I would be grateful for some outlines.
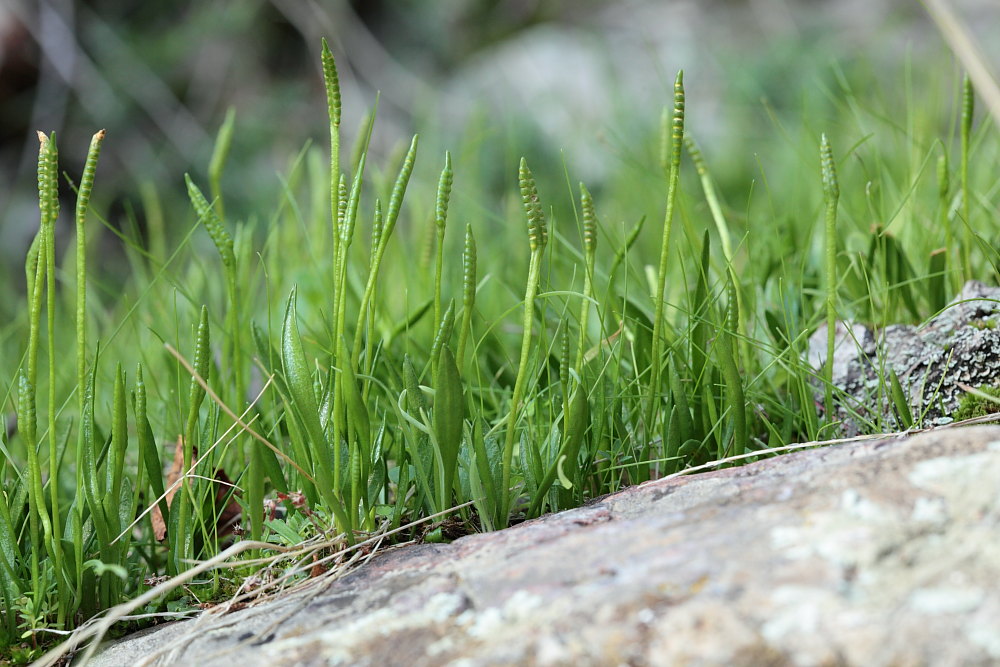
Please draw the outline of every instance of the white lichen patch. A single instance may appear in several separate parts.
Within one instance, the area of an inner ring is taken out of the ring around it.
[[[535,651],[535,659],[539,665],[559,665],[572,664],[574,653],[569,647],[556,636],[544,636],[539,638]]]
[[[502,607],[490,607],[481,611],[469,610],[462,612],[457,618],[457,622],[460,626],[464,626],[470,636],[483,639],[491,637],[499,630],[511,623],[516,623],[530,616],[544,604],[544,600],[539,596],[520,589],[505,601]]]
[[[814,633],[819,629],[823,610],[821,600],[830,594],[825,590],[813,587],[796,585],[778,586],[771,595],[771,601],[774,606],[773,615],[761,626],[761,634],[770,641],[777,642],[789,634]]]
[[[910,519],[915,522],[920,523],[938,525],[944,523],[949,518],[946,503],[941,498],[919,497],[914,503]]]
[[[979,477],[986,468],[997,459],[996,455],[989,453],[978,453],[958,456],[939,457],[918,462],[911,470],[908,476],[909,481],[916,486],[930,490],[939,490],[943,488],[961,486],[963,480],[973,476]]]
[[[841,508],[847,515],[866,520],[873,521],[888,518],[887,510],[863,495],[855,489],[847,489],[842,492],[840,504]]]
[[[481,610],[468,610],[459,615],[457,619],[458,625],[466,627],[468,634],[474,638],[487,639],[504,626],[504,619],[501,609],[494,607]]]
[[[428,618],[435,622],[443,622],[454,616],[458,615],[465,606],[465,600],[463,596],[455,593],[443,592],[435,595],[429,599],[424,609]]]
[[[965,626],[965,635],[972,644],[979,646],[994,660],[1000,661],[1000,614],[984,614],[981,610],[973,620]]]
[[[768,531],[771,547],[788,560],[819,559],[839,568],[872,562],[880,549],[897,535],[898,514],[893,507],[878,503],[855,489],[846,489],[841,493],[836,508],[811,514],[809,523],[794,525],[775,525]]]
[[[525,590],[518,590],[508,599],[504,605],[504,614],[506,618],[513,620],[519,620],[524,617],[528,616],[537,609],[542,606],[544,602],[542,597],[531,593]]]
[[[653,609],[647,607],[639,610],[636,615],[636,620],[643,625],[649,625],[656,619],[656,615]]]
[[[804,535],[804,531],[799,527],[795,526],[779,525],[770,529],[769,534],[770,542],[773,549],[781,553],[783,557],[792,560],[798,560],[812,556],[814,552]]]
[[[909,606],[916,611],[930,615],[953,614],[961,614],[973,611],[982,603],[985,595],[981,589],[965,587],[943,586],[917,589],[913,591],[908,600]]]
[[[921,462],[913,466],[908,475],[909,480],[913,485],[942,498],[952,520],[980,522],[986,517],[1000,515],[1000,456],[993,452],[987,451],[963,456],[943,457]]]

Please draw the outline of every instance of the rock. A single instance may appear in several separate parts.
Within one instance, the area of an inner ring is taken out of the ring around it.
[[[975,387],[1000,385],[1000,290],[977,281],[968,281],[957,296],[944,310],[921,327],[894,325],[885,328],[877,335],[863,325],[838,323],[835,333],[833,383],[841,403],[838,414],[847,435],[886,426],[904,428],[894,407],[890,393],[890,370],[895,372],[906,395],[910,413],[917,425],[927,428],[949,422],[964,393],[959,384]],[[826,357],[827,329],[824,324],[811,337],[809,343],[809,362],[820,376]],[[817,389],[816,399],[822,401],[822,388]]]
[[[500,128],[522,122],[532,127],[532,150],[570,159],[574,175],[591,184],[605,183],[619,166],[608,158],[607,144],[631,146],[650,139],[648,121],[672,101],[672,80],[678,69],[684,69],[687,88],[687,128],[700,143],[713,170],[722,171],[734,145],[767,154],[768,135],[757,134],[758,123],[737,121],[764,98],[775,113],[798,108],[798,97],[787,91],[813,87],[811,59],[821,71],[830,58],[850,60],[860,51],[873,70],[898,71],[904,58],[915,58],[927,68],[934,62],[911,51],[909,43],[939,44],[939,32],[920,5],[888,0],[839,0],[835,3],[804,0],[626,0],[618,2],[551,0],[540,15],[547,18],[478,49],[459,61],[443,83],[437,112],[447,127],[461,128],[475,111],[485,111]],[[986,26],[995,26],[995,7],[990,0],[951,0],[951,5],[995,62],[1000,45]],[[469,7],[462,3],[439,3],[452,9],[441,9],[439,40],[452,42],[447,31],[460,27]],[[402,109],[412,108],[413,100],[393,100],[395,86],[382,85],[383,97]],[[420,41],[421,50],[402,60],[409,63],[426,50]]]
[[[210,613],[114,644],[100,653],[92,665],[195,664],[204,666],[351,665],[835,665],[998,664],[1000,654],[1000,427],[937,430],[907,439],[858,442],[775,457],[739,468],[650,482],[566,511],[494,533],[466,537],[446,545],[427,544],[389,550],[340,579],[319,579],[289,596],[226,615]]]

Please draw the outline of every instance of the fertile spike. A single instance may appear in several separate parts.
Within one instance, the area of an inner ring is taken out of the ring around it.
[[[671,168],[677,168],[680,162],[681,150],[684,132],[685,100],[685,94],[683,84],[683,70],[679,70],[676,76],[674,87],[674,106],[671,137],[672,142],[671,155]]]
[[[325,38],[322,38],[322,44],[321,59],[327,99],[328,110],[331,123],[335,126],[339,127],[341,119],[341,95],[338,76],[334,57]]]
[[[824,133],[821,137],[821,161],[822,179],[824,194],[828,201],[836,201],[839,197],[839,186],[836,173],[835,163],[829,141]]]
[[[446,221],[452,187],[453,181],[453,172],[450,152],[446,152],[445,165],[440,175],[437,193],[435,223],[439,229],[444,229]]]
[[[579,184],[581,195],[581,206],[583,218],[583,239],[585,251],[589,254],[593,253],[596,249],[597,237],[597,219],[593,199],[590,193],[583,183]]]
[[[547,239],[547,229],[534,178],[524,158],[522,156],[519,168],[519,184],[522,201],[528,222],[529,243],[532,251],[545,246]]]
[[[475,240],[473,236],[471,224],[467,224],[463,254],[463,306],[467,309],[471,308],[474,302],[476,285],[477,259]]]

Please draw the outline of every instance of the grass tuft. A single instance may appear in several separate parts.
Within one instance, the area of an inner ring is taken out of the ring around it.
[[[835,415],[853,414],[867,435],[920,421],[906,406],[899,377],[880,377],[877,390],[896,406],[897,425],[844,402],[833,384],[832,351],[839,319],[877,327],[926,319],[943,308],[965,276],[997,279],[999,227],[991,214],[996,189],[989,168],[1000,153],[995,133],[976,132],[971,84],[959,96],[908,110],[905,129],[873,98],[867,110],[850,73],[835,72],[845,94],[822,99],[825,125],[838,133],[819,137],[821,181],[799,178],[816,151],[817,137],[782,119],[752,175],[708,143],[704,154],[687,132],[683,72],[676,74],[673,104],[664,110],[660,146],[605,165],[610,175],[573,189],[574,164],[565,164],[568,197],[540,200],[550,181],[520,158],[516,180],[494,201],[481,162],[515,167],[492,145],[446,152],[436,185],[417,163],[418,136],[398,147],[389,169],[377,163],[374,107],[353,137],[341,136],[341,92],[333,54],[324,40],[322,58],[331,151],[308,145],[279,180],[272,214],[240,215],[238,198],[225,195],[227,155],[244,140],[231,111],[217,134],[205,195],[190,176],[184,192],[147,184],[142,193],[150,243],[133,230],[120,233],[131,273],[117,280],[89,257],[101,229],[88,223],[104,132],[95,133],[76,193],[74,250],[57,251],[59,203],[57,138],[39,133],[38,173],[39,229],[24,261],[26,290],[16,318],[4,328],[0,395],[17,428],[0,431],[0,643],[25,660],[38,658],[56,633],[84,626],[73,641],[96,638],[111,627],[101,614],[112,608],[148,615],[196,612],[198,603],[243,592],[275,551],[287,566],[286,584],[306,580],[315,562],[342,560],[377,538],[445,540],[577,505],[630,483],[768,456],[836,432]],[[809,338],[826,322],[826,364],[814,369],[808,360]],[[955,147],[935,134],[950,117],[959,137]],[[190,209],[183,222],[165,215],[179,199]],[[61,364],[60,351],[73,340],[77,363]],[[649,210],[662,210],[662,224],[647,223]],[[834,161],[832,141],[849,148]],[[353,143],[342,166],[341,141]],[[449,235],[456,220],[465,237]]]

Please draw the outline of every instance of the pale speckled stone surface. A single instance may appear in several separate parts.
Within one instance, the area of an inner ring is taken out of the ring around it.
[[[549,516],[497,533],[466,537],[448,545],[424,545],[390,551],[311,597],[301,594],[224,616],[207,616],[120,642],[100,655],[96,665],[362,665],[947,665],[1000,664],[1000,427],[941,430],[907,439],[859,443],[787,455],[739,468],[641,485],[575,510]]]

